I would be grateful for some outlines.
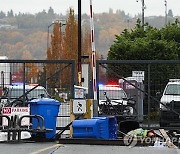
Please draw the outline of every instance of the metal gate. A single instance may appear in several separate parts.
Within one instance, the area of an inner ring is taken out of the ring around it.
[[[160,114],[160,103],[161,105],[160,99],[165,87],[169,81],[169,79],[180,79],[180,60],[97,60],[97,82],[98,84],[108,85],[108,84],[112,85],[116,84],[120,87],[127,93],[128,97],[134,97],[136,104],[136,108],[138,112],[138,116],[142,117],[141,122],[147,126],[159,126]],[[175,114],[179,117],[180,113],[173,109],[167,107],[169,111]],[[99,85],[98,86],[98,100],[99,98]]]
[[[57,129],[61,129],[67,125],[68,122],[69,124],[70,119],[69,104],[69,100],[74,98],[74,84],[76,83],[75,66],[75,61],[73,60],[11,60],[5,59],[7,60],[0,60],[0,74],[1,72],[0,81],[0,93],[1,99],[4,94],[5,93],[3,93],[6,88],[7,87],[11,85],[19,85],[21,84],[25,86],[26,85],[40,86],[45,88],[48,92],[51,97],[61,102],[60,110],[59,114],[57,118]],[[25,102],[27,98],[26,99],[27,94],[24,87],[22,96],[19,97],[21,98],[15,98],[18,99],[22,98],[23,102]]]

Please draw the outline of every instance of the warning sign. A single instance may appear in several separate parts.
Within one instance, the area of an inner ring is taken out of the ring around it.
[[[3,107],[2,110],[2,114],[5,115],[9,116],[9,117],[17,115],[20,119],[20,117],[26,115],[30,115],[30,108],[28,107]],[[28,118],[23,118],[21,122],[21,125],[24,126],[29,126],[30,124],[30,119]],[[3,117],[2,120],[2,125],[4,126],[8,126],[8,122],[7,118]]]
[[[86,100],[82,100],[78,99],[79,100],[73,100],[73,113],[76,114],[85,114],[86,112]]]
[[[144,80],[144,71],[132,71],[132,77],[135,77],[138,82],[143,82]]]

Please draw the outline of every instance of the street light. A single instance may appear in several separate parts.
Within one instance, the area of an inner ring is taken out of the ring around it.
[[[165,27],[167,23],[167,0],[163,1],[165,2]]]
[[[47,51],[49,47],[49,29],[54,23],[53,21],[49,26],[48,24],[48,28],[47,41]]]
[[[144,26],[144,11],[146,8],[144,1],[145,0],[141,0],[142,4],[142,26]],[[139,0],[136,0],[136,2],[139,2]]]
[[[48,24],[48,28],[47,41],[47,51],[49,47],[49,28],[56,23],[59,23],[60,27],[61,27],[67,24],[63,23],[62,25],[60,20],[55,20],[57,21],[53,21],[49,26]],[[63,19],[62,21],[64,21]]]

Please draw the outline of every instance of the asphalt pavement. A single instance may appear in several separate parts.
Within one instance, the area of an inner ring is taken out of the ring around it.
[[[165,147],[136,147],[138,146],[132,147],[124,146],[96,145],[91,145],[71,144],[58,144],[55,142],[48,143],[47,142],[43,143],[1,143],[0,146],[0,154],[180,154],[180,149],[169,148]]]

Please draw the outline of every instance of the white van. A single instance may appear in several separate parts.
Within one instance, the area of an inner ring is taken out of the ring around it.
[[[180,113],[180,79],[169,79],[169,81],[166,86],[163,93],[161,98],[160,101],[163,104],[160,104],[160,126],[162,127],[171,126],[180,125],[179,116],[178,114],[172,111],[173,110],[179,113]],[[166,105],[167,107],[163,106]]]
[[[172,101],[180,101],[180,79],[169,79],[169,81],[166,86],[164,90],[163,94],[160,100],[160,102],[166,105],[166,104],[171,102]],[[160,109],[163,110],[167,110],[167,108],[161,104],[160,105]]]

